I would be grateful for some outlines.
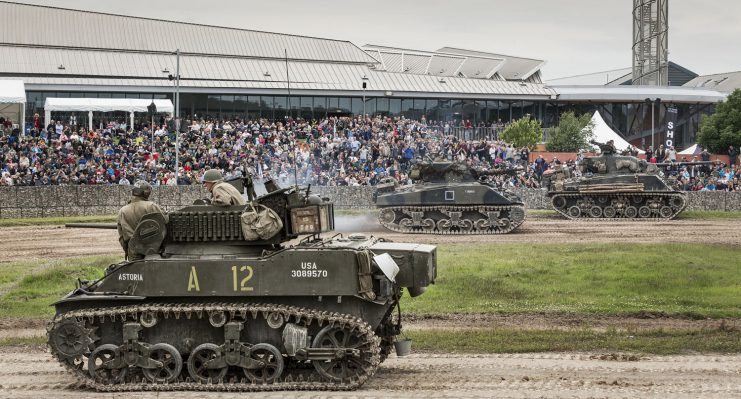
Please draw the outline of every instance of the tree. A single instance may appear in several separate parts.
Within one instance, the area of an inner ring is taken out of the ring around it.
[[[500,138],[505,141],[512,144],[516,147],[527,147],[532,149],[542,138],[542,130],[540,122],[528,115],[517,120],[508,126],[501,134]]]
[[[561,115],[558,126],[550,132],[546,145],[547,151],[558,152],[577,152],[582,149],[589,149],[588,141],[591,138],[594,125],[591,121],[591,115],[587,113],[577,117],[574,112],[569,111]]]
[[[728,96],[726,100],[717,104],[715,113],[705,117],[701,120],[699,132],[697,136],[697,143],[712,153],[721,154],[725,154],[731,144],[737,147],[741,144],[741,89],[736,89]]]

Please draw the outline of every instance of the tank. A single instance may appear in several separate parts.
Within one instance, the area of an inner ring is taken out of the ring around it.
[[[76,288],[55,304],[56,314],[48,326],[48,342],[52,355],[87,386],[100,391],[165,390],[236,391],[309,390],[345,390],[357,388],[369,379],[394,346],[394,340],[401,330],[399,301],[404,291],[413,296],[421,295],[436,278],[436,246],[389,242],[379,238],[360,235],[320,237],[334,226],[333,204],[300,188],[277,189],[256,199],[255,207],[280,219],[283,225],[275,235],[248,241],[240,226],[244,207],[189,206],[168,214],[167,220],[160,215],[147,215],[138,225],[129,246],[144,258],[109,265],[103,277],[95,281],[78,281]]]
[[[564,217],[571,219],[617,219],[640,220],[669,220],[675,218],[687,205],[686,193],[680,191],[660,175],[660,167],[680,164],[652,164],[632,156],[616,155],[614,147],[610,144],[593,143],[600,146],[602,152],[600,156],[585,157],[578,167],[581,176],[576,177],[572,170],[565,167],[559,167],[544,175],[544,183],[553,208]],[[702,162],[685,163],[685,165],[706,164]]]
[[[444,161],[430,161],[415,163],[410,172],[410,177],[418,183],[410,186],[399,186],[395,179],[383,180],[377,187],[375,194],[375,204],[379,211],[378,218],[381,225],[390,230],[403,233],[446,234],[498,234],[509,233],[521,225],[525,219],[524,204],[517,195],[505,189],[500,189],[494,184],[483,181],[486,175],[508,174],[517,173],[515,168],[505,168],[489,170],[474,169],[463,163]]]

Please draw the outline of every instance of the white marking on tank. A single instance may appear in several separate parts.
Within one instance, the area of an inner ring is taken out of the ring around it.
[[[143,275],[141,274],[129,273],[122,273],[118,275],[118,280],[121,281],[143,281]]]

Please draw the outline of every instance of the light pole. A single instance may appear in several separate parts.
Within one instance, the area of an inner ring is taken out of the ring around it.
[[[147,107],[150,115],[151,125],[150,123],[151,135],[151,148],[152,156],[154,156],[155,150],[155,146],[154,142],[155,138],[154,129],[154,115],[157,111],[156,104],[154,103],[154,99],[153,99],[151,104]]]
[[[363,117],[362,115],[363,120],[365,120],[366,114],[366,93],[368,77],[364,75],[362,78],[363,99]]]
[[[179,90],[180,86],[179,57],[179,49],[177,49],[175,53],[176,57],[176,67],[175,76],[171,75],[167,75],[169,80],[175,80],[174,108],[175,128],[176,132],[175,151],[175,175],[176,185],[179,184],[179,132],[180,128],[179,111]],[[166,68],[163,72],[169,72]]]
[[[654,115],[654,102],[651,98],[647,98],[644,100],[647,106],[650,105],[651,107],[651,146],[652,152],[655,152],[656,150],[654,146]]]

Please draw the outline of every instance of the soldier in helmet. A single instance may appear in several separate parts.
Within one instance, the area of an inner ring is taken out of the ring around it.
[[[207,189],[212,195],[212,204],[220,206],[245,205],[246,203],[240,192],[232,185],[225,182],[220,170],[211,169],[206,171],[203,177],[203,183]]]
[[[143,180],[135,181],[132,190],[132,196],[129,202],[119,212],[117,220],[117,225],[119,236],[119,241],[126,255],[129,260],[142,259],[141,255],[129,251],[129,240],[131,239],[138,224],[145,215],[152,213],[161,213],[167,221],[167,217],[162,210],[160,206],[148,200],[152,192],[152,188],[150,184]]]

